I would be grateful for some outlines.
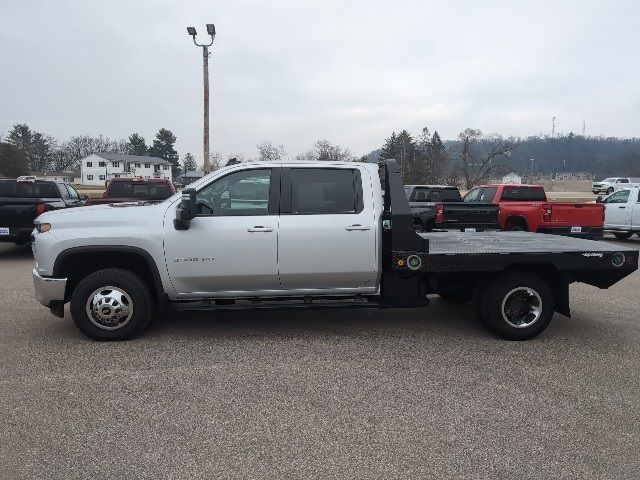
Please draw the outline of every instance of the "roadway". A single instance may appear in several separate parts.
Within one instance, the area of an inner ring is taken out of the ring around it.
[[[33,263],[29,250],[0,244],[0,383],[0,478],[452,478],[638,478],[640,474],[640,321],[640,272],[632,275],[606,292],[584,285],[571,286],[573,319],[556,315],[547,331],[530,342],[507,342],[490,335],[466,306],[450,306],[435,298],[430,308],[411,310],[338,310],[189,313],[170,312],[157,319],[142,337],[128,342],[98,344],[81,336],[68,316],[58,319],[34,301],[30,273]],[[622,244],[640,247],[637,237]]]

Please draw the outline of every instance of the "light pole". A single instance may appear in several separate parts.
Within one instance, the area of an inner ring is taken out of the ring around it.
[[[191,36],[195,45],[202,48],[203,58],[203,72],[204,94],[204,117],[203,140],[203,169],[205,175],[209,173],[211,169],[209,151],[209,84],[208,61],[209,53],[208,49],[213,43],[216,32],[214,24],[206,24],[207,32],[211,36],[211,41],[207,44],[200,44],[196,42],[196,29],[193,27],[187,27],[188,34]]]

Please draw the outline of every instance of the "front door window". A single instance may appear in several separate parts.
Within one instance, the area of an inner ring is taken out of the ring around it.
[[[235,172],[217,180],[197,193],[197,211],[199,216],[245,216],[268,215],[270,181],[271,173],[270,169],[256,169],[245,171]]]

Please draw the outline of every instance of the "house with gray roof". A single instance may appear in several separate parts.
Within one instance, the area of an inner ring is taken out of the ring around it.
[[[128,177],[161,178],[172,179],[171,163],[163,159],[156,157],[123,154],[103,153],[93,153],[80,159],[81,181],[81,185],[105,186],[107,182],[114,178]]]

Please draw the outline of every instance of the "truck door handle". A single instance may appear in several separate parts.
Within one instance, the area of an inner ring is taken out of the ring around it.
[[[346,230],[349,231],[363,231],[370,230],[370,228],[369,226],[365,226],[358,224],[353,224],[355,225],[350,225],[345,227]]]
[[[247,228],[247,231],[252,233],[255,232],[272,232],[273,230],[274,229],[270,227],[258,226],[253,226],[255,227],[251,227]]]
[[[627,207],[625,206],[620,206],[617,208],[621,209],[625,209]]]

